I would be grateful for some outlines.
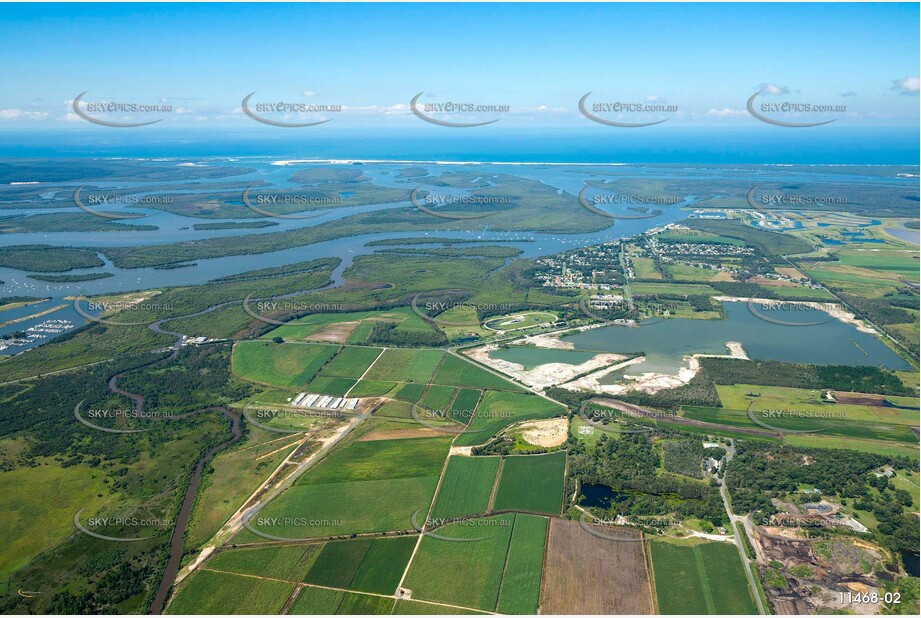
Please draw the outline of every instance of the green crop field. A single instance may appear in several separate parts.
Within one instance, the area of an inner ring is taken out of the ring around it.
[[[210,569],[295,581],[301,581],[310,569],[322,548],[321,544],[274,546],[255,548],[226,549],[207,562]]]
[[[516,391],[523,391],[524,389],[508,380],[487,371],[472,363],[452,355],[448,355],[441,364],[433,380],[435,384],[497,390]]]
[[[352,334],[353,335],[363,330],[366,338],[374,322],[367,319],[371,318],[398,321],[403,321],[409,315],[414,315],[407,307],[390,311],[369,311],[342,313],[322,313],[309,315],[284,324],[266,334],[261,338],[268,339],[281,336],[287,341],[307,339],[322,329],[333,324],[360,321],[359,325]],[[353,337],[349,337],[350,342],[354,342]]]
[[[370,380],[404,382],[425,383],[429,381],[444,353],[440,351],[430,350],[391,349],[386,350],[370,370],[365,377]]]
[[[295,588],[295,584],[257,578],[253,577],[203,570],[192,575],[167,608],[168,614],[277,614]]]
[[[390,595],[394,594],[415,547],[417,540],[417,535],[407,535],[391,538],[379,538],[374,540],[359,568],[348,587],[353,590]]]
[[[733,544],[718,542],[701,543],[694,545],[679,545],[661,541],[655,541],[650,544],[658,605],[661,614],[755,614],[755,608],[749,592],[747,582],[737,549]]]
[[[234,346],[232,361],[233,372],[244,379],[276,386],[290,388],[299,388],[312,379],[323,366],[338,350],[338,346],[328,345],[298,344],[294,343],[280,344],[260,341],[241,342]]]
[[[290,608],[287,615],[328,615],[335,614],[337,608],[341,602],[343,597],[346,593],[342,591],[308,586],[301,589]]]
[[[380,417],[403,418],[409,419],[412,418],[412,404],[404,401],[395,400],[391,401],[388,401],[374,411],[374,415]]]
[[[325,544],[304,579],[306,583],[335,588],[348,588],[374,542],[372,538],[360,538],[353,540],[331,541]]]
[[[500,461],[498,457],[475,457],[451,456],[444,474],[432,514],[432,519],[443,519],[474,515],[486,512]]]
[[[717,390],[724,408],[738,410],[746,410],[751,402],[755,402],[754,410],[769,409],[820,411],[834,412],[833,416],[843,422],[853,421],[905,425],[917,425],[919,399],[912,397],[887,397],[894,403],[911,409],[902,409],[890,407],[877,406],[857,405],[824,402],[821,397],[821,391],[795,388],[739,384],[732,386],[717,385]]]
[[[426,387],[424,384],[412,383],[406,383],[399,387],[394,396],[399,400],[411,403],[417,403],[422,396]]]
[[[336,611],[337,615],[383,615],[390,614],[393,608],[395,602],[395,598],[389,598],[351,593],[345,593]]]
[[[343,348],[323,369],[320,375],[332,377],[352,378],[356,379],[360,378],[367,368],[375,361],[382,351],[380,348],[349,346]]]
[[[817,432],[811,435],[854,439],[851,448],[859,450],[870,443],[864,441],[884,441],[917,445],[917,437],[910,428],[916,421],[917,413],[914,409],[822,402],[820,390],[740,384],[732,386],[717,385],[717,389],[724,408],[685,406],[682,415],[695,420],[717,423],[730,427],[763,427],[749,416],[748,407],[752,403],[752,416],[763,424],[782,429]],[[917,406],[917,398],[888,398],[907,408]]]
[[[528,393],[513,393],[487,390],[480,402],[468,431],[458,436],[454,443],[459,446],[472,446],[484,443],[506,426],[525,420],[548,418],[564,413],[565,409],[560,405],[536,395]]]
[[[399,615],[465,615],[484,614],[482,612],[471,609],[462,609],[418,601],[398,599],[392,614]]]
[[[259,530],[286,538],[307,538],[365,532],[411,529],[411,514],[422,508],[423,517],[431,503],[451,438],[431,438],[353,442],[342,448],[334,451],[313,469],[300,478],[293,486],[265,507],[260,517],[299,518],[307,522],[302,525],[279,523]]]
[[[478,539],[465,542],[448,541],[426,536],[422,540],[403,585],[413,591],[413,598],[446,603],[490,611],[495,611],[515,515],[508,514],[478,520],[478,525],[463,524],[459,523],[438,528],[437,535],[458,539]]]
[[[449,413],[450,418],[460,423],[465,425],[469,423],[474,414],[478,402],[482,392],[475,389],[461,388],[451,405]]]
[[[919,458],[918,445],[888,440],[875,440],[857,439],[831,435],[822,435],[827,432],[820,434],[810,434],[788,435],[784,436],[784,442],[792,446],[799,446],[820,448],[854,450],[888,456],[905,456],[917,461]]]
[[[356,381],[348,378],[343,378],[318,376],[302,388],[308,392],[336,396],[343,396],[355,385]]]
[[[522,514],[516,514],[504,575],[501,586],[497,611],[504,614],[536,614],[538,609],[544,552],[548,529],[548,520],[542,517]]]
[[[383,396],[387,394],[395,388],[396,383],[390,382],[384,382],[364,380],[360,380],[348,393],[350,397],[372,397]]]
[[[455,387],[432,385],[427,390],[421,402],[425,409],[447,414],[455,391]]]
[[[559,516],[562,506],[562,496],[566,457],[565,452],[559,451],[551,454],[506,457],[503,463],[499,482],[496,493],[493,509],[497,511],[508,510],[520,510]]]

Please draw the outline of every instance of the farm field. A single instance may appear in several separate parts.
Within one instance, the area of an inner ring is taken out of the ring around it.
[[[267,580],[256,577],[202,570],[193,574],[181,588],[167,608],[166,614],[277,614],[297,586],[293,583]]]
[[[917,435],[909,428],[917,423],[917,398],[905,397],[878,397],[855,395],[861,399],[878,401],[881,405],[866,405],[821,401],[821,390],[815,390],[742,384],[731,386],[717,385],[717,390],[724,407],[716,408],[685,406],[681,414],[691,419],[734,427],[765,428],[765,426],[804,432],[814,432],[813,435],[834,436],[862,441],[888,441],[907,444],[917,444]],[[842,402],[856,394],[838,393]],[[890,401],[893,405],[882,406],[884,400]],[[751,403],[751,415],[747,412]],[[861,449],[856,445],[851,448]]]
[[[676,544],[663,541],[652,541],[650,545],[659,609],[662,614],[752,614],[756,611],[748,589],[748,585],[737,549],[733,544],[721,542],[708,542],[693,544]]]
[[[452,542],[427,536],[423,538],[404,585],[413,591],[413,598],[446,603],[493,612],[503,596],[508,609],[528,607],[538,595],[540,582],[535,573],[543,554],[543,540],[539,531],[546,523],[545,518],[516,514],[505,514],[476,520],[479,524],[457,523],[437,528],[437,535],[454,538],[477,539],[466,542]],[[506,559],[513,560],[522,570],[520,576],[504,578],[504,574],[511,574],[506,567]],[[514,531],[520,526],[522,531],[515,536]]]
[[[454,396],[455,388],[446,386],[430,385],[420,403],[425,409],[439,413],[441,415],[446,415],[449,411],[449,407]]]
[[[474,457],[452,456],[444,473],[432,513],[432,518],[438,520],[474,515],[486,512],[500,462],[499,457]]]
[[[410,600],[399,599],[396,603],[395,607],[392,613],[396,615],[478,615],[482,615],[485,613],[471,609],[464,609]]]
[[[337,351],[339,347],[332,345],[313,345],[293,343],[277,344],[272,342],[256,341],[245,341],[234,345],[232,364],[234,373],[244,379],[274,386],[298,389],[312,379],[323,366]]]
[[[299,591],[295,600],[289,609],[288,615],[326,615],[335,614],[338,607],[346,593],[342,591],[306,586]]]
[[[322,376],[318,376],[302,388],[307,392],[343,397],[356,384],[356,380],[347,378],[343,378]]]
[[[365,380],[359,380],[347,394],[351,397],[372,397],[383,396],[388,394],[395,389],[397,383]]]
[[[323,547],[321,544],[304,544],[302,545],[282,545],[263,547],[230,549],[220,552],[209,561],[207,568],[218,571],[222,571],[294,581],[302,581]]]
[[[630,528],[616,528],[616,535],[621,538],[634,537],[638,542],[627,542],[604,538],[591,534],[576,521],[551,519],[544,568],[541,583],[540,614],[653,614],[654,605],[645,552],[640,532]]]
[[[426,510],[431,503],[451,439],[437,437],[406,439],[356,441],[334,451],[280,496],[265,506],[259,516],[265,518],[293,518],[303,522],[300,526],[284,522],[258,529],[275,536],[294,539],[377,531],[411,530],[411,515],[419,509]]]
[[[263,340],[282,336],[286,341],[309,340],[316,340],[324,337],[337,327],[344,324],[357,323],[348,327],[347,332],[342,333],[346,335],[348,343],[362,343],[367,337],[375,321],[389,321],[398,322],[420,320],[408,307],[404,307],[386,311],[367,311],[340,313],[322,313],[314,314],[288,322],[262,336]]]
[[[365,371],[378,357],[383,352],[381,348],[353,346],[345,346],[339,352],[321,371],[319,375],[330,377],[352,378],[359,379]]]
[[[381,381],[427,383],[430,380],[444,353],[436,350],[390,349],[383,353],[365,377],[369,380]]]
[[[495,391],[487,391],[480,401],[473,420],[470,424],[468,430],[456,437],[455,446],[472,446],[484,443],[506,426],[525,420],[547,418],[564,413],[565,409],[560,405],[529,393],[514,393]]]
[[[328,542],[323,546],[312,567],[302,578],[304,582],[315,585],[388,595],[394,593],[417,540],[416,534],[393,537],[365,538]]]
[[[831,411],[843,422],[851,421],[874,422],[902,425],[917,425],[919,399],[911,397],[876,397],[880,405],[858,405],[842,403],[829,403],[821,399],[822,391],[794,388],[740,384],[732,386],[716,385],[717,391],[724,408],[736,410],[746,410],[753,400],[756,404],[755,408],[798,410]],[[887,399],[893,403],[906,409],[883,405]],[[842,392],[838,394],[845,397],[854,394]],[[867,399],[873,396],[862,396]]]
[[[447,355],[433,378],[433,383],[445,385],[485,389],[523,392],[523,388],[470,362],[450,354]]]
[[[503,461],[501,473],[493,507],[494,511],[519,510],[550,515],[559,515],[562,508],[562,497],[566,456],[565,452],[559,451],[550,454],[513,456],[506,457]]]
[[[548,526],[548,520],[542,517],[520,514],[516,514],[505,570],[499,596],[497,611],[506,614],[535,614],[538,610],[543,562]]]
[[[452,420],[463,424],[467,424],[473,416],[482,392],[475,389],[463,388],[458,391],[451,405],[448,415]]]

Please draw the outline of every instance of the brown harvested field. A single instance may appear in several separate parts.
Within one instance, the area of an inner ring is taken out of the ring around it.
[[[360,437],[357,441],[372,441],[398,439],[444,437],[446,434],[427,428],[415,428],[411,429],[383,430],[374,430]]]
[[[849,393],[833,391],[833,395],[837,403],[851,405],[861,405],[875,407],[883,407],[885,398],[881,396],[857,393]]]
[[[646,559],[646,543],[610,540],[590,534],[578,521],[552,519],[549,534],[542,580],[539,613],[544,614],[654,614],[653,596]],[[610,534],[624,538],[641,539],[641,532],[630,528],[604,527]]]
[[[320,329],[307,338],[311,340],[339,343],[345,343],[348,338],[361,322],[359,321],[344,322],[334,323]]]
[[[796,283],[791,281],[768,279],[757,277],[752,277],[747,280],[748,282],[770,287],[801,287]]]

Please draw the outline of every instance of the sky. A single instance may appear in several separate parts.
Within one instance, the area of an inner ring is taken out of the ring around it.
[[[919,127],[919,4],[252,4],[2,4],[0,10],[0,130],[100,128],[73,112],[73,100],[83,92],[80,109],[92,118],[126,124],[157,120],[160,127],[189,128],[272,126],[245,114],[240,103],[252,91],[249,109],[259,118],[282,123],[328,122],[327,127],[416,127],[425,121],[409,105],[416,94],[419,114],[444,122],[466,124],[497,120],[504,127],[585,127],[596,121],[579,112],[579,100],[591,91],[583,106],[596,118],[621,123],[667,122],[674,127],[748,127],[762,123],[745,109],[748,98],[760,92],[754,106],[769,118],[801,124],[828,120],[855,127]],[[89,110],[85,102],[154,105],[155,112]],[[341,106],[341,110],[275,112],[264,104],[275,102],[297,105]],[[831,111],[789,113],[770,107],[775,103],[828,105]],[[438,111],[430,106],[449,103],[495,106],[485,110]],[[611,108],[615,102],[653,107],[641,109]]]

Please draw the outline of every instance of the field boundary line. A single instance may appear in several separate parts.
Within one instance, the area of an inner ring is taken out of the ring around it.
[[[398,583],[397,590],[402,589],[405,580],[407,576],[414,558],[417,553],[423,538],[425,536],[424,531],[428,526],[428,521],[431,516],[440,491],[445,474],[448,467],[451,456],[449,447],[449,452],[445,458],[438,482],[424,522],[422,526],[422,531],[419,532],[416,544]],[[426,387],[425,393],[430,385],[430,382]]]
[[[280,615],[287,615],[288,612],[303,588],[303,586],[296,586],[292,592],[279,612]]]
[[[712,615],[716,613],[715,602],[713,595],[713,589],[702,554],[699,550],[700,545],[695,545],[692,549],[698,575],[698,580],[701,584],[702,595],[708,610],[708,614]]]
[[[660,614],[660,610],[657,597],[657,590],[655,582],[654,565],[652,557],[652,539],[641,543],[644,555],[644,559],[646,563],[647,577],[649,585],[654,612],[656,615]],[[641,530],[641,535],[645,540],[646,536]]]
[[[383,347],[378,355],[374,360],[365,370],[352,386],[348,389],[343,397],[348,397],[351,392],[357,384],[361,382],[367,374],[376,363],[383,355],[388,348],[387,347]],[[355,347],[371,347],[369,346],[352,346]],[[343,350],[346,346],[342,346]]]
[[[513,541],[514,533],[517,522],[517,513],[514,513],[512,520],[512,528],[509,535],[503,567],[502,574],[496,596],[494,608],[498,612],[498,607],[506,576],[511,548]]]
[[[486,512],[490,514],[493,510],[498,487],[505,464],[505,457],[500,457],[500,461],[497,470],[493,485],[488,502]]]

